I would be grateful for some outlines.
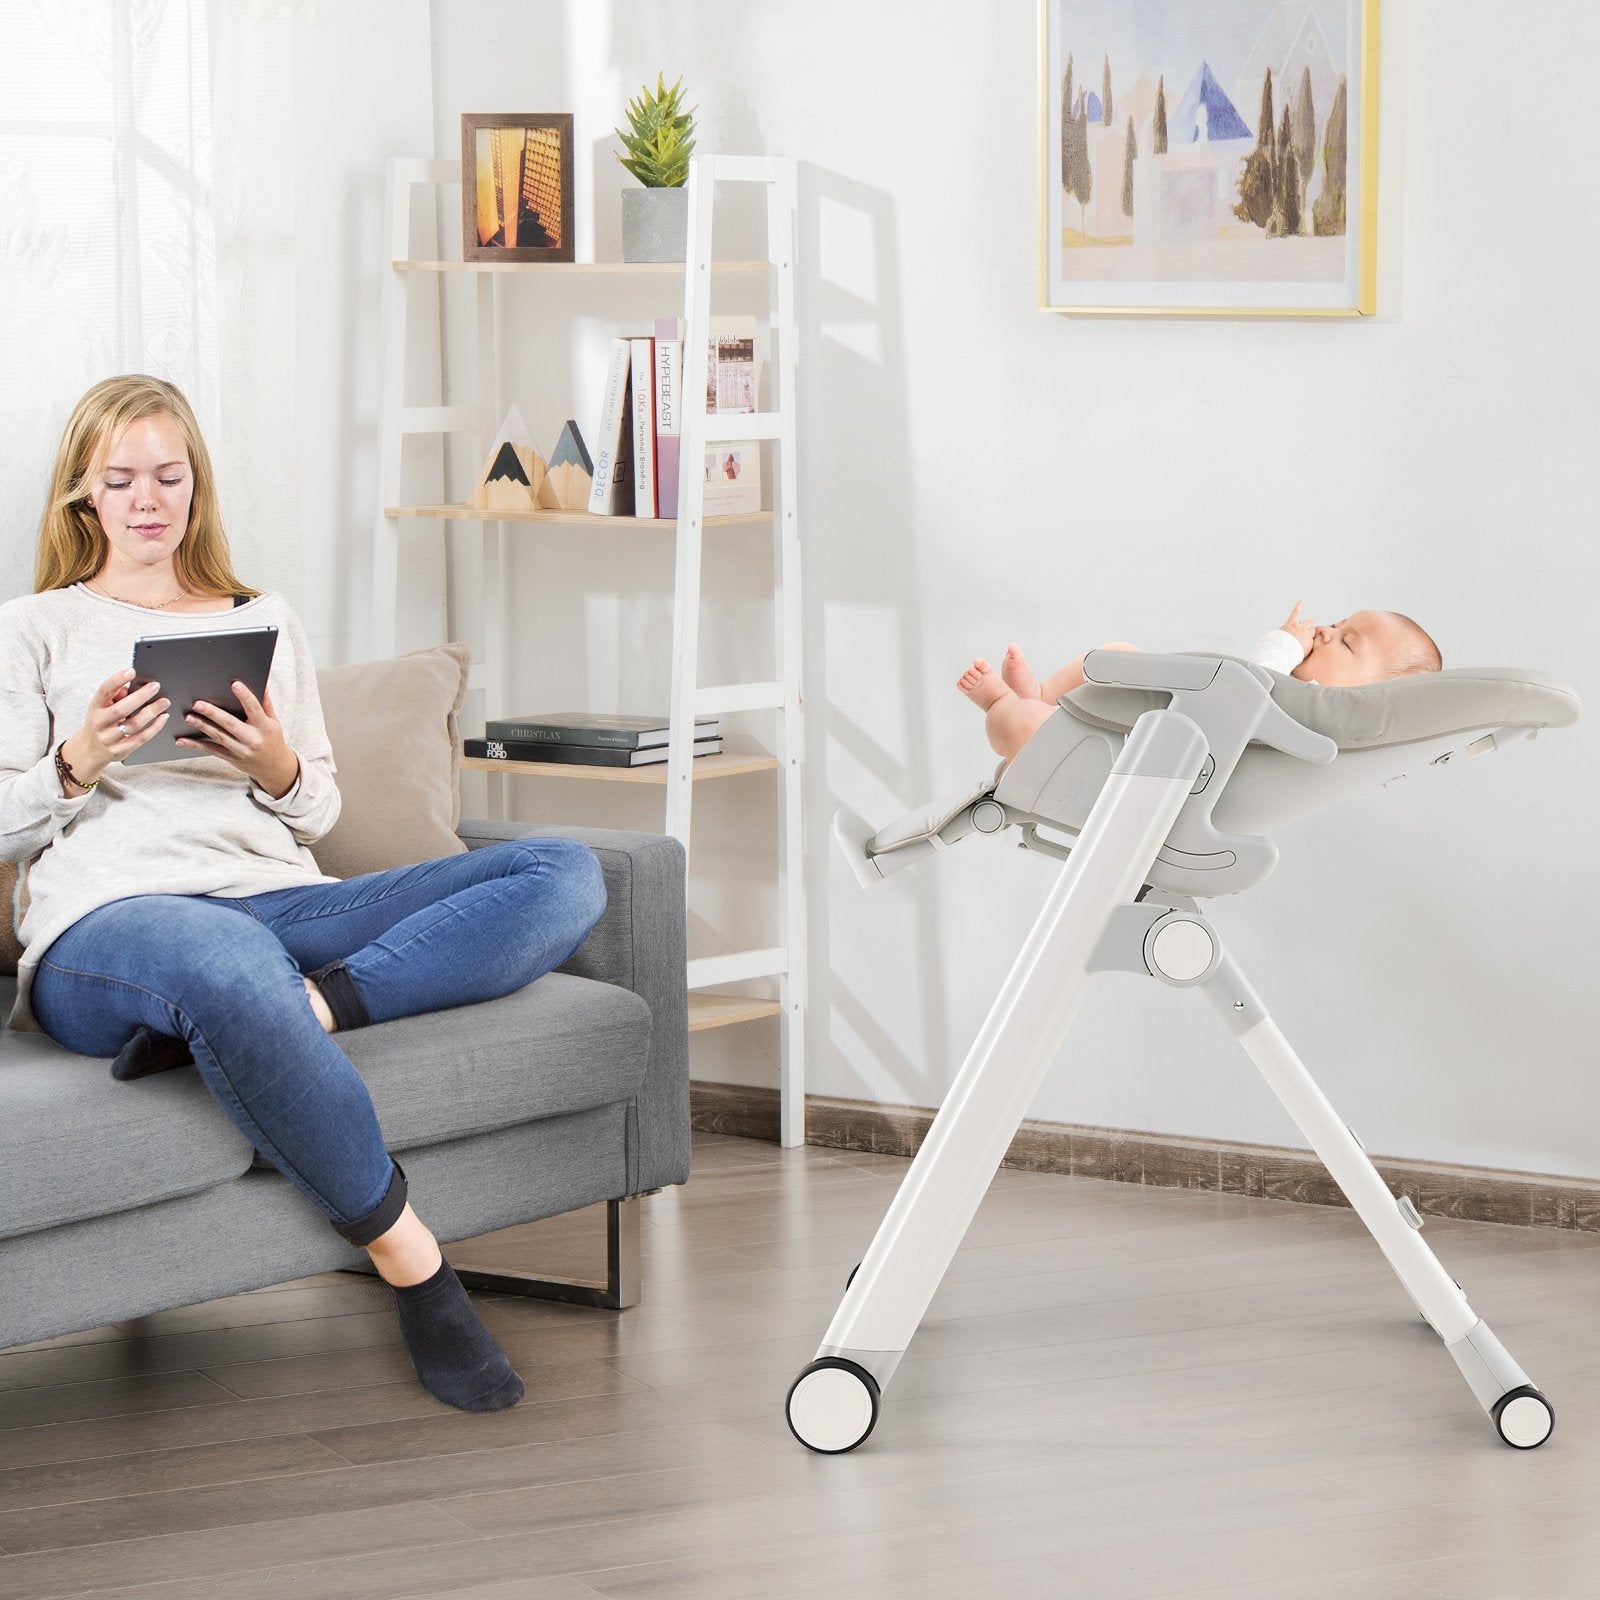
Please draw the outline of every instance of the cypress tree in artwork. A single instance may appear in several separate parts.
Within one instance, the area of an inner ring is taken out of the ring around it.
[[[1293,105],[1293,151],[1298,173],[1301,197],[1308,192],[1314,170],[1317,122],[1309,67],[1305,68]],[[1310,218],[1302,216],[1302,228],[1309,232]]]
[[[1309,182],[1315,154],[1316,117],[1311,76],[1308,67],[1303,69],[1301,81],[1293,105],[1293,144],[1303,185]]]
[[[1163,75],[1158,81],[1158,92],[1154,118],[1153,141],[1153,155],[1163,155],[1168,153],[1168,129]]]
[[[1269,237],[1291,236],[1300,233],[1301,205],[1299,172],[1294,150],[1291,108],[1285,103],[1278,135],[1278,149],[1273,174],[1274,210],[1267,230]]]
[[[1067,118],[1063,126],[1063,162],[1062,179],[1065,190],[1078,202],[1080,209],[1080,228],[1082,224],[1082,208],[1086,207],[1092,193],[1092,178],[1088,152],[1087,131],[1088,125],[1086,115],[1075,115]]]
[[[1348,143],[1347,120],[1347,82],[1342,76],[1339,82],[1325,134],[1323,151],[1324,175],[1322,190],[1313,208],[1313,231],[1319,235],[1343,235],[1346,230],[1346,196]]]
[[[1067,178],[1070,138],[1069,125],[1072,119],[1073,59],[1069,52],[1062,85],[1061,112],[1061,171],[1063,188],[1071,188]]]
[[[1112,103],[1112,85],[1108,54],[1103,61],[1102,114],[1103,125],[1107,127],[1111,126],[1113,118]]]
[[[1134,208],[1133,192],[1134,174],[1134,164],[1138,154],[1138,148],[1131,115],[1127,120],[1125,148],[1125,163],[1122,202],[1122,208],[1125,215],[1132,217]]]
[[[1257,146],[1245,159],[1239,182],[1239,201],[1233,211],[1240,219],[1268,229],[1274,214],[1274,198],[1275,138],[1273,120],[1272,78],[1270,68],[1264,77]]]

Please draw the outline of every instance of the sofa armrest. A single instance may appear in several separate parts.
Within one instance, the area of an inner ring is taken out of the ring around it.
[[[649,1057],[644,1080],[634,1104],[630,1159],[630,1193],[687,1181],[690,1168],[689,1087],[686,966],[685,857],[681,844],[673,837],[640,832],[463,819],[456,831],[470,849],[517,838],[558,835],[585,844],[595,852],[603,868],[608,907],[580,950],[559,970],[628,988],[645,999],[652,1016]]]

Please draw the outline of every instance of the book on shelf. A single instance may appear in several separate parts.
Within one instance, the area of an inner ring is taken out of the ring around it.
[[[756,321],[753,316],[713,318],[708,342],[706,400],[707,414],[753,414],[757,409],[756,346]],[[707,424],[708,445],[703,463],[704,481],[703,511],[706,516],[754,513],[761,509],[761,442],[756,440],[717,441],[714,424]]]
[[[504,740],[486,737],[464,739],[465,756],[496,760],[553,764],[631,767],[665,763],[669,757],[668,746],[632,749],[606,746],[543,743],[535,741]],[[719,754],[722,748],[721,738],[696,740],[692,748],[695,757]]]
[[[647,336],[631,338],[631,371],[630,375],[634,514],[639,517],[657,517],[655,446],[656,420],[654,338]]]
[[[613,336],[593,451],[594,471],[588,510],[598,515],[676,518],[682,475],[681,446],[684,323],[680,318],[657,319],[653,335]],[[755,413],[758,393],[757,322],[754,316],[713,317],[707,340],[706,402],[708,415]],[[760,440],[717,441],[712,423],[703,466],[705,515],[749,514],[761,510],[762,453]]]
[[[669,736],[668,720],[665,716],[558,712],[515,718],[488,719],[484,734],[490,739],[627,748],[665,746]],[[694,734],[697,741],[720,737],[721,730],[718,718],[696,719]]]
[[[706,409],[708,413],[752,413],[756,411],[756,320],[752,315],[712,318],[708,341]]]
[[[632,429],[630,404],[632,345],[628,338],[613,338],[593,450],[594,474],[588,509],[592,514],[623,516],[633,513]]]
[[[655,323],[655,452],[657,499],[657,516],[677,517],[679,492],[680,411],[683,346],[682,321],[677,318],[662,318]]]

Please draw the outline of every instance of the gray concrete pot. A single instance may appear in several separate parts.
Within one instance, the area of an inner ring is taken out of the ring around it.
[[[687,187],[663,188],[628,187],[622,190],[622,247],[624,262],[684,262],[687,245]]]

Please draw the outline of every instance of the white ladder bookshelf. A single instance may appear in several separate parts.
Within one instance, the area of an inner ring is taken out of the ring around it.
[[[691,1033],[773,1015],[779,1019],[780,1142],[788,1147],[805,1141],[806,922],[802,849],[804,731],[801,677],[801,557],[796,458],[795,166],[789,159],[703,155],[693,157],[688,184],[688,246],[683,264],[419,261],[410,258],[414,190],[461,183],[459,162],[391,160],[388,227],[391,267],[385,286],[380,502],[374,532],[370,656],[384,659],[394,652],[400,577],[399,532],[405,519],[470,522],[483,527],[485,586],[483,654],[470,682],[484,690],[488,716],[506,715],[510,538],[525,537],[540,523],[576,524],[626,537],[676,537],[668,757],[661,765],[636,768],[561,766],[464,758],[464,766],[487,774],[491,813],[505,815],[505,782],[531,777],[554,782],[605,781],[652,785],[664,789],[664,830],[679,840],[690,860],[695,784],[773,770],[778,786],[777,940],[769,946],[693,958],[687,963]],[[708,414],[698,404],[683,407],[679,501],[675,517],[627,518],[554,511],[488,513],[461,503],[402,504],[402,442],[409,435],[466,435],[481,459],[503,418],[503,380],[494,283],[499,274],[680,274],[684,280],[684,395],[704,394],[713,279],[730,272],[766,274],[772,409],[748,415]],[[773,679],[704,685],[698,681],[703,539],[707,525],[762,524],[771,531],[773,563]],[[412,287],[427,274],[476,273],[477,397],[467,404],[406,405],[408,335],[413,320]],[[769,508],[754,514],[705,517],[702,463],[708,446],[735,440],[770,441]],[[716,261],[711,254],[717,184],[754,185],[765,200],[767,256],[755,261]],[[692,731],[696,717],[774,713],[774,752],[694,757]],[[777,999],[716,991],[755,980],[775,981]]]

